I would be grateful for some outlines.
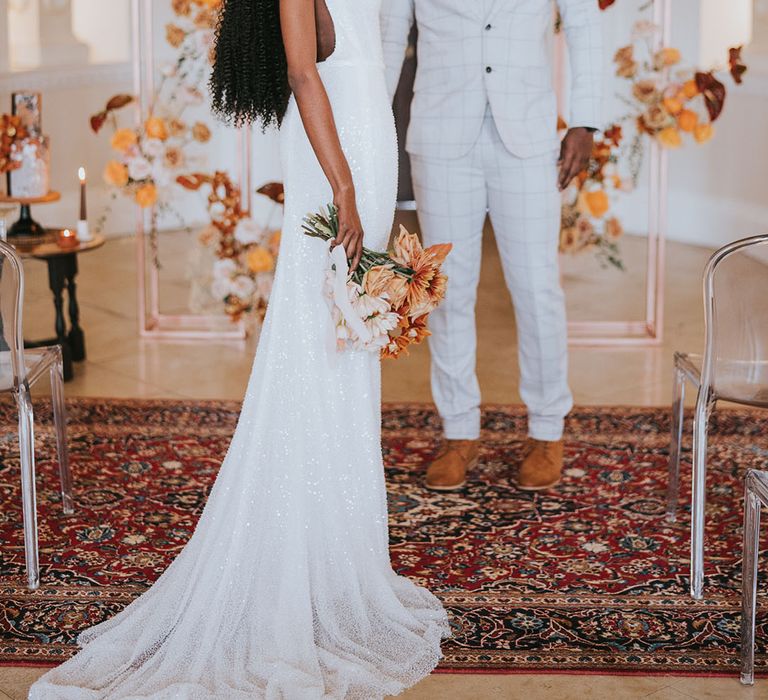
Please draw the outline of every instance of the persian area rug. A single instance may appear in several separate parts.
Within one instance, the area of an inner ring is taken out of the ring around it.
[[[521,409],[495,406],[484,410],[482,461],[461,493],[440,495],[422,489],[423,469],[440,440],[439,422],[429,406],[389,405],[384,410],[384,449],[390,497],[392,562],[397,571],[430,588],[444,601],[452,618],[454,637],[444,645],[443,670],[489,672],[555,672],[734,674],[738,666],[742,475],[748,467],[768,468],[767,421],[754,412],[716,412],[712,427],[709,491],[706,600],[692,603],[687,592],[688,516],[689,466],[684,465],[680,519],[672,525],[664,518],[669,423],[667,411],[624,408],[577,409],[569,419],[565,479],[555,490],[538,495],[518,492],[509,479],[524,446],[525,420]],[[230,439],[240,406],[232,403],[99,400],[82,400],[69,403],[71,453],[76,485],[77,513],[65,518],[60,510],[53,438],[45,405],[38,412],[38,482],[42,588],[34,593],[25,589],[15,414],[9,404],[0,404],[0,501],[0,663],[8,665],[54,665],[74,653],[76,633],[116,613],[151,584],[183,546],[193,530]],[[767,665],[768,619],[764,612],[758,619],[758,667]]]

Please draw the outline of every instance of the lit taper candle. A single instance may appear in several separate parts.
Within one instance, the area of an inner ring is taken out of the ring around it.
[[[92,240],[89,230],[87,218],[87,203],[86,190],[87,186],[86,177],[86,172],[84,167],[80,167],[78,173],[80,184],[80,211],[77,229],[77,237],[82,242],[86,242]]]

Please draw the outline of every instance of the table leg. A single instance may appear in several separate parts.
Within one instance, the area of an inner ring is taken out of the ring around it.
[[[77,257],[72,255],[72,265],[66,270],[66,278],[69,304],[68,309],[70,324],[70,330],[68,335],[68,339],[72,354],[72,361],[79,362],[85,360],[86,356],[86,351],[84,333],[79,324],[79,306],[76,294],[76,277],[78,273]]]
[[[73,263],[76,271],[76,255],[64,255],[47,259],[49,276],[49,286],[53,294],[54,301],[56,342],[61,345],[62,349],[64,369],[64,380],[68,381],[73,378],[72,353],[66,331],[66,324],[64,314],[64,305],[63,294],[67,281],[68,271],[72,269]]]

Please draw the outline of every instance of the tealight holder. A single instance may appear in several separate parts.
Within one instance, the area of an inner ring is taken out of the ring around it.
[[[79,244],[79,240],[76,232],[70,229],[63,229],[56,232],[56,242],[59,247],[64,250],[76,248]]]

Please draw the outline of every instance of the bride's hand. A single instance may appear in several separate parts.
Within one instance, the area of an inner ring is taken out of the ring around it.
[[[334,204],[338,210],[339,232],[337,236],[332,242],[332,248],[338,245],[342,245],[346,251],[347,257],[350,262],[350,271],[355,271],[360,261],[363,250],[363,230],[357,208],[354,189],[348,189],[341,192],[334,197]]]

